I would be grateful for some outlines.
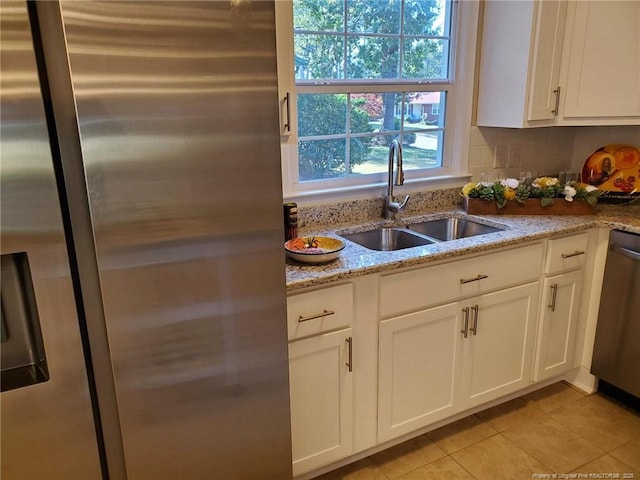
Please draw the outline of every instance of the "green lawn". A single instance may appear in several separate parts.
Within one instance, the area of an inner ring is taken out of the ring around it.
[[[407,167],[418,168],[422,168],[426,166],[432,166],[436,165],[436,150],[417,148],[409,146],[403,146],[402,150],[403,156],[403,165]],[[376,146],[372,147],[370,157],[375,157],[370,160],[377,163],[379,162],[386,167],[388,162],[388,147]]]
[[[417,148],[410,146],[403,146],[402,150],[403,154],[403,165],[405,169],[411,169],[437,166],[436,151],[422,148]],[[354,167],[354,173],[373,173],[386,171],[388,166],[388,153],[389,149],[385,146],[373,146],[369,155],[369,159],[365,162]]]

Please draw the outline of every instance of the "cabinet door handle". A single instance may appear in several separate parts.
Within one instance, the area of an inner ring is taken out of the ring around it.
[[[348,361],[346,364],[347,368],[348,366],[348,371],[351,372],[353,371],[353,342],[352,337],[348,337],[346,340],[348,348]]]
[[[569,254],[561,254],[561,257],[564,258],[564,259],[573,257],[583,255],[587,252],[584,251],[577,250],[573,253]]]
[[[552,311],[550,312],[555,312],[556,304],[557,291],[558,289],[558,284],[552,284],[551,286],[550,284],[551,294],[551,302],[547,307]]]
[[[554,109],[550,112],[555,116],[557,116],[559,112],[559,106],[560,98],[561,88],[559,85],[556,89],[552,91],[555,95],[555,104]]]
[[[291,132],[291,119],[290,96],[290,92],[287,92],[284,98],[284,102],[286,103],[286,122],[284,126],[285,131],[290,132]]]
[[[320,318],[327,316],[334,315],[336,311],[327,310],[322,311],[324,312],[304,317],[300,315],[298,319],[299,324],[300,323]]]
[[[466,307],[462,309],[462,311],[464,315],[464,318],[463,329],[459,332],[463,334],[463,338],[467,338],[468,337],[469,317],[469,307]]]
[[[464,284],[473,282],[488,278],[488,275],[480,274],[479,273],[476,277],[469,279],[465,279],[461,278],[460,280],[460,284]]]
[[[476,304],[475,305],[471,307],[472,315],[472,326],[470,329],[474,336],[477,335],[477,331],[479,315],[479,306],[480,305]]]

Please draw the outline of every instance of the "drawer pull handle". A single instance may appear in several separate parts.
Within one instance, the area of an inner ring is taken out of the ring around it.
[[[474,336],[477,335],[477,331],[479,315],[479,306],[480,305],[476,304],[471,308],[472,314],[472,325],[473,325],[470,329]]]
[[[463,329],[459,332],[463,334],[463,338],[467,338],[468,336],[469,316],[469,307],[466,307],[461,310],[464,314],[464,324]]]
[[[552,293],[551,302],[547,307],[552,311],[550,312],[555,312],[556,304],[557,291],[558,289],[558,284],[551,284],[550,287]]]
[[[568,254],[561,254],[562,258],[564,258],[564,259],[573,257],[583,255],[587,252],[583,251],[576,250],[574,253]]]
[[[460,284],[464,284],[473,282],[484,279],[488,278],[488,275],[478,274],[475,278],[467,279],[460,278]]]
[[[298,321],[300,323],[320,318],[327,316],[334,315],[336,311],[325,310],[321,313],[319,313],[314,315],[306,316],[308,317],[299,316]]]
[[[346,340],[348,347],[348,361],[346,364],[347,368],[348,366],[348,371],[351,372],[353,371],[353,341],[352,337],[348,337]]]

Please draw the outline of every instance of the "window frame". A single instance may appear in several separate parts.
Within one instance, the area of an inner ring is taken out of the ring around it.
[[[399,79],[388,83],[378,79],[374,82],[346,80],[336,80],[318,85],[311,81],[301,82],[297,86],[294,72],[293,21],[293,4],[291,0],[275,0],[278,73],[278,87],[280,98],[282,161],[283,198],[288,201],[311,200],[344,200],[383,195],[386,187],[387,173],[382,173],[302,182],[298,181],[297,93],[373,93],[398,92],[398,86],[403,85],[407,92],[417,92],[443,91],[447,92],[444,142],[441,150],[443,167],[411,170],[405,171],[405,186],[399,188],[407,191],[427,188],[459,185],[469,179],[468,166],[469,135],[471,123],[472,97],[479,4],[478,0],[453,0],[453,21],[451,27],[450,81],[425,82],[408,79]],[[289,130],[284,127],[288,122]]]

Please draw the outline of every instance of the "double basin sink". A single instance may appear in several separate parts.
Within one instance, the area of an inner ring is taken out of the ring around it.
[[[393,251],[474,236],[497,232],[504,229],[483,224],[472,220],[455,217],[449,217],[440,219],[411,224],[403,227],[383,227],[361,232],[348,234],[341,234],[341,236],[353,242],[370,249],[380,251]]]

